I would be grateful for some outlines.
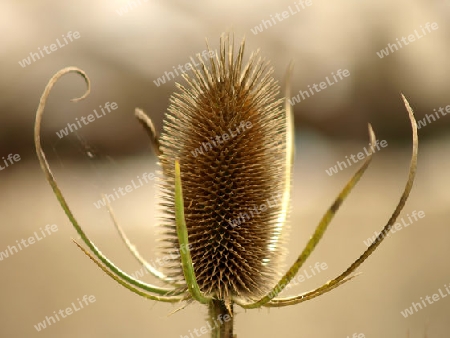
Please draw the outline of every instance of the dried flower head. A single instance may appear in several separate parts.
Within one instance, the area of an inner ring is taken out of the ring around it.
[[[283,248],[279,241],[286,214],[289,187],[285,183],[290,171],[289,164],[286,160],[286,116],[282,107],[282,101],[276,98],[280,88],[271,75],[273,70],[254,54],[243,68],[244,42],[235,55],[227,40],[221,40],[220,57],[210,59],[209,70],[200,57],[201,71],[194,70],[192,77],[185,76],[189,88],[178,85],[180,92],[172,96],[169,110],[160,139],[160,160],[163,170],[163,205],[166,216],[164,223],[168,245],[164,249],[166,255],[179,250],[174,213],[175,158],[179,160],[181,168],[181,179],[183,187],[184,212],[194,270],[200,290],[206,295],[230,302],[239,296],[245,300],[256,299],[265,294],[280,276],[279,259]],[[185,280],[179,258],[169,268],[172,276],[180,281]]]
[[[65,200],[50,170],[40,142],[40,125],[46,101],[52,87],[61,76],[73,71],[84,77],[88,87],[87,92],[79,100],[85,98],[90,90],[90,81],[83,71],[74,67],[65,68],[53,76],[43,93],[37,112],[35,131],[36,150],[42,167],[58,199],[73,225],[91,252],[76,243],[103,271],[133,292],[150,299],[167,302],[175,302],[195,300],[208,305],[213,330],[212,337],[232,338],[233,321],[215,321],[222,316],[232,314],[234,304],[245,308],[276,307],[296,304],[316,297],[331,290],[353,278],[352,273],[380,244],[390,230],[408,198],[415,177],[418,143],[417,128],[411,107],[402,95],[411,122],[413,134],[413,148],[409,175],[404,191],[396,208],[384,228],[368,249],[341,274],[320,287],[299,295],[283,298],[276,297],[292,279],[317,245],[340,206],[366,170],[374,152],[375,136],[369,124],[371,152],[325,213],[305,247],[291,267],[283,274],[280,267],[284,255],[283,238],[290,202],[291,171],[293,156],[293,125],[291,108],[287,101],[290,89],[287,85],[285,101],[276,99],[280,88],[272,76],[272,69],[254,53],[243,67],[244,41],[235,55],[234,44],[226,37],[221,40],[220,53],[207,64],[199,57],[201,70],[193,69],[191,76],[184,76],[189,87],[178,86],[180,92],[173,95],[160,139],[149,117],[141,109],[136,109],[136,116],[148,132],[162,169],[161,182],[164,236],[162,252],[173,257],[163,273],[145,261],[130,242],[117,223],[112,210],[108,207],[117,230],[133,254],[152,274],[170,287],[160,287],[137,280],[118,268],[102,254],[81,229]]]

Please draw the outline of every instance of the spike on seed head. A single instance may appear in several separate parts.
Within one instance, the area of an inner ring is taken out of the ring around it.
[[[279,92],[279,86],[272,76],[272,69],[255,53],[243,68],[244,40],[235,55],[232,42],[226,35],[221,41],[219,56],[210,59],[208,67],[199,55],[200,70],[193,69],[191,76],[184,75],[188,88],[178,84],[180,92],[173,95],[160,140],[161,149],[160,162],[164,177],[161,184],[164,214],[163,225],[166,245],[163,249],[165,254],[177,254],[178,246],[174,212],[174,159],[180,160],[186,220],[191,254],[197,281],[202,292],[213,297],[229,301],[233,299],[255,299],[267,292],[280,275],[279,264],[285,253],[281,245],[284,222],[280,221],[285,190],[286,160],[286,117],[281,100],[275,99]],[[168,276],[180,281],[184,279],[181,264],[178,258],[174,258],[166,268]]]

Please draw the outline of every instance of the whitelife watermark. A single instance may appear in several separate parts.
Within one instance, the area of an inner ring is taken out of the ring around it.
[[[365,335],[362,333],[355,333],[351,336],[347,336],[346,338],[365,338]]]
[[[240,212],[236,218],[229,220],[227,220],[230,225],[234,228],[244,223],[254,217],[255,217],[268,209],[276,206],[282,201],[283,195],[279,192],[276,197],[272,194],[270,199],[266,199],[267,203],[263,203],[259,206],[255,205],[252,207],[247,209],[249,213],[245,212]],[[273,203],[272,205],[271,200]]]
[[[339,171],[347,168],[347,163],[349,167],[350,166],[358,161],[363,159],[370,154],[364,146],[364,152],[359,152],[356,156],[358,160],[355,159],[355,155],[351,154],[349,160],[348,156],[345,156],[347,162],[343,161],[337,161],[335,166],[325,170],[328,175],[331,176]],[[422,120],[417,120],[417,125],[418,129],[420,129],[436,121],[449,113],[450,115],[450,104],[444,107],[434,108],[432,114],[426,114]],[[378,152],[380,149],[378,143],[379,142],[382,148],[386,148],[388,144],[386,140],[378,141],[377,139],[375,147]],[[370,143],[369,148],[370,150]]]
[[[20,161],[21,159],[20,155],[19,154],[15,154],[13,155],[12,153],[8,155],[6,159],[5,159],[4,155],[2,158],[3,162],[5,166],[4,167],[1,163],[0,166],[0,171],[5,169],[11,165],[12,165]]]
[[[250,29],[253,34],[256,35],[271,27],[279,22],[281,22],[286,19],[300,12],[306,8],[312,5],[312,0],[301,0],[294,2],[293,6],[289,4],[288,9],[280,13],[276,13],[270,16],[270,18],[266,20],[265,19],[261,20],[261,23],[253,28]]]
[[[120,1],[121,0],[115,2],[126,2],[126,5],[122,7],[120,7],[116,9],[116,13],[120,16],[122,16],[127,13],[137,8],[142,5],[142,4],[151,1],[149,0],[136,0]]]
[[[58,228],[56,224],[51,225],[47,224],[44,228],[46,230],[39,228],[40,231],[34,231],[33,235],[25,239],[23,238],[20,240],[16,240],[16,245],[8,245],[4,251],[0,251],[0,261],[1,261],[7,258],[40,241],[58,230]]]
[[[392,227],[391,230],[384,236],[388,237],[392,234],[403,229],[405,227],[407,227],[413,223],[414,223],[412,219],[410,218],[412,217],[416,222],[425,217],[425,212],[421,210],[419,211],[414,210],[411,214],[411,216],[408,213],[407,216],[409,223],[405,222],[405,219],[403,218],[400,219],[400,222],[396,222]],[[380,234],[380,233],[375,231],[373,236],[363,241],[366,246],[369,247],[375,240]]]
[[[304,268],[303,273],[297,274],[294,278],[293,277],[289,283],[283,290],[287,290],[298,284],[303,282],[315,276],[319,273],[328,269],[328,267],[327,263],[323,262],[319,263],[320,262],[316,262],[313,266],[309,265],[309,270]]]
[[[282,284],[273,290],[269,293],[269,296],[273,296],[284,290],[287,290],[296,285],[302,282],[315,276],[322,271],[328,269],[328,265],[326,263],[322,262],[323,263],[315,262],[314,267],[310,266],[309,267],[309,271],[306,269],[302,270],[304,274],[299,274],[297,275],[293,278],[291,280],[288,284]],[[311,274],[309,274],[310,271]],[[306,275],[306,280],[305,278]]]
[[[234,124],[235,129],[234,132],[229,128],[227,133],[220,135],[216,135],[215,137],[211,137],[211,141],[203,142],[201,146],[192,151],[191,152],[194,157],[201,155],[213,149],[213,147],[217,148],[218,146],[223,144],[234,138],[252,127],[252,123],[249,121],[243,121],[237,126]]]
[[[417,125],[418,129],[422,129],[421,128],[426,126],[431,123],[436,121],[436,119],[440,119],[441,115],[446,117],[447,113],[450,113],[450,105],[448,105],[444,108],[445,107],[439,107],[438,109],[434,108],[433,110],[435,115],[431,114],[426,114],[424,118],[421,120],[417,120]]]
[[[107,114],[104,109],[105,108],[109,114],[113,110],[117,110],[118,106],[116,102],[106,102],[104,106],[105,107],[99,106],[101,113],[100,115],[96,109],[93,110],[94,114],[90,114],[87,116],[82,116],[79,121],[76,117],[74,123],[67,123],[67,127],[66,127],[58,132],[56,132],[57,136],[61,139],[65,136],[67,136],[71,133],[78,130],[78,129],[83,127],[83,126],[93,122],[97,119],[101,118]]]
[[[96,300],[95,296],[91,295],[90,296],[84,295],[81,302],[79,298],[77,298],[78,304],[76,305],[73,301],[68,308],[62,309],[53,312],[54,315],[46,316],[44,320],[33,326],[39,332],[61,320],[62,319],[66,318],[74,313],[79,311],[89,305],[95,302]]]
[[[155,179],[155,173],[143,173],[142,176],[142,181],[140,176],[136,176],[139,183],[139,185],[137,185],[134,179],[131,180],[131,184],[129,184],[124,187],[119,187],[117,190],[113,188],[113,194],[107,194],[101,199],[96,202],[94,202],[94,206],[98,209],[107,205],[107,202],[110,203],[115,200],[120,198],[133,191],[143,186],[144,185],[143,180],[147,183]]]
[[[311,85],[307,85],[308,89],[304,90],[299,90],[299,93],[295,96],[288,100],[292,106],[305,100],[308,98],[337,83],[345,78],[350,76],[350,72],[346,69],[342,70],[343,69],[337,69],[336,74],[333,72],[331,73],[332,81],[329,76],[326,76],[324,81],[319,82],[319,84],[315,83]]]
[[[180,258],[180,250],[177,250],[177,253],[171,254],[166,255],[161,258],[158,258],[152,261],[146,262],[149,263],[152,267],[156,268],[165,266],[171,263],[176,259]],[[149,270],[144,266],[141,267],[141,268],[133,273],[130,274],[133,278],[138,279],[142,278],[145,275],[149,274]],[[187,244],[189,245],[183,245],[181,249],[182,252],[185,252],[191,249],[192,249],[192,244]]]
[[[348,168],[347,165],[350,166],[357,163],[365,158],[370,155],[370,148],[371,144],[369,142],[369,149],[368,151],[366,147],[363,148],[364,152],[359,152],[355,155],[351,153],[350,158],[347,156],[345,156],[346,162],[345,161],[337,161],[335,166],[328,169],[325,169],[325,172],[330,176],[337,173],[341,170]],[[375,152],[381,150],[380,147],[384,148],[388,146],[388,144],[386,140],[381,140],[383,141],[376,140],[374,147]]]
[[[65,44],[62,44],[58,37],[56,40],[56,43],[53,43],[48,46],[46,45],[41,48],[39,46],[37,52],[30,52],[28,57],[18,62],[22,68],[23,68],[40,59],[45,57],[45,56],[50,54],[61,48],[67,45],[75,40],[80,38],[80,33],[77,31],[73,32],[69,31],[66,35],[62,34],[62,38]],[[44,53],[45,50],[45,55]]]
[[[194,69],[192,68],[202,65],[198,62],[191,56],[190,58],[190,62],[185,63],[184,65],[180,64],[177,67],[173,66],[173,71],[167,71],[160,77],[153,81],[157,87],[168,82],[176,77],[181,75],[188,71]],[[203,50],[201,54],[197,52],[196,56],[199,58],[203,58],[206,61],[211,58],[217,55],[217,51]]]
[[[391,54],[397,51],[405,46],[409,45],[409,43],[413,42],[425,36],[433,31],[438,29],[438,24],[435,22],[432,23],[428,22],[425,25],[425,29],[421,24],[420,29],[423,35],[420,35],[417,29],[414,30],[414,34],[409,34],[407,38],[403,36],[400,39],[396,38],[397,42],[392,44],[388,43],[387,47],[383,49],[376,53],[380,59]]]
[[[214,328],[218,327],[222,324],[231,320],[231,316],[228,314],[224,314],[226,315],[219,314],[216,319],[212,319],[213,323],[208,322],[203,326],[199,329],[194,329],[192,333],[190,329],[189,331],[189,335],[180,335],[180,338],[192,338],[199,337],[205,334],[212,332]]]
[[[444,284],[445,292],[440,288],[438,289],[438,293],[435,293],[431,296],[428,295],[424,297],[420,297],[420,302],[412,302],[410,307],[405,309],[402,311],[400,311],[401,315],[405,318],[409,316],[411,316],[429,305],[433,304],[438,301],[450,295],[450,283],[447,285]]]

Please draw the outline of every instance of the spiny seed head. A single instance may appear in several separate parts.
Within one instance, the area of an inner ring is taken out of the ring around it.
[[[164,237],[163,253],[175,258],[166,267],[167,275],[179,281],[184,280],[180,259],[175,255],[180,251],[175,222],[174,201],[175,158],[180,160],[185,218],[193,263],[197,281],[202,292],[222,300],[243,299],[255,299],[269,291],[280,274],[279,264],[284,252],[282,245],[282,232],[286,215],[286,156],[286,115],[282,105],[282,100],[278,100],[279,86],[272,76],[273,70],[255,53],[243,68],[244,40],[235,55],[233,49],[233,43],[226,37],[221,39],[220,53],[205,63],[199,55],[201,70],[193,69],[191,76],[184,75],[188,87],[177,84],[180,91],[171,97],[171,102],[160,140],[161,147],[160,164],[162,168],[162,197]]]

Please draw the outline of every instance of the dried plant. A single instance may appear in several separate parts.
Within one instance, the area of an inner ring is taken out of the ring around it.
[[[160,287],[137,280],[121,270],[105,257],[81,229],[60,190],[51,172],[40,142],[40,125],[46,101],[53,86],[61,76],[70,72],[79,73],[87,83],[87,92],[73,102],[83,99],[90,93],[90,82],[84,71],[75,67],[62,69],[52,77],[44,91],[37,112],[35,128],[35,139],[37,154],[43,170],[58,199],[74,227],[89,250],[76,243],[103,271],[130,290],[152,300],[175,303],[197,301],[208,306],[210,322],[213,328],[212,338],[233,338],[233,307],[237,305],[245,309],[294,305],[321,295],[352,279],[352,274],[380,244],[390,230],[408,198],[415,176],[418,146],[417,125],[407,99],[402,95],[412,127],[413,147],[408,179],[398,205],[384,228],[368,249],[341,274],[320,287],[299,295],[282,298],[276,297],[296,274],[319,242],[336,212],[368,167],[374,152],[375,136],[369,124],[371,152],[360,168],[349,181],[326,212],[305,247],[291,267],[283,274],[280,267],[284,257],[284,238],[290,203],[291,174],[294,148],[293,123],[292,111],[287,99],[289,95],[289,69],[286,78],[285,100],[276,100],[280,88],[272,76],[272,69],[255,52],[243,67],[244,41],[235,54],[234,43],[225,36],[221,41],[220,53],[210,60],[209,66],[199,57],[201,70],[193,69],[190,76],[184,75],[188,88],[178,84],[179,93],[173,95],[161,137],[157,134],[149,117],[136,108],[136,116],[148,132],[162,169],[161,189],[165,236],[162,252],[174,257],[162,272],[144,260],[117,223],[110,206],[108,208],[118,232],[136,258],[157,278],[168,287]],[[261,208],[250,212],[255,205]]]

